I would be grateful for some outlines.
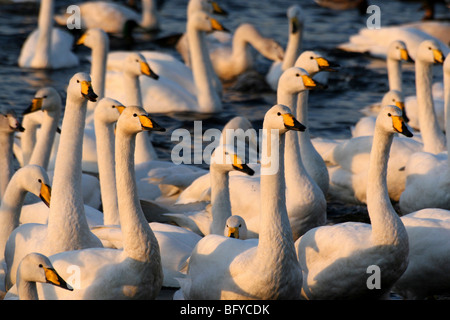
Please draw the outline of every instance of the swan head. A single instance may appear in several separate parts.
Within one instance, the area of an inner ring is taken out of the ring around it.
[[[23,189],[27,191],[32,193],[38,197],[50,208],[51,194],[50,180],[47,173],[41,166],[29,164],[19,169],[14,175],[14,179],[15,183],[20,184]]]
[[[444,56],[442,51],[439,45],[436,41],[432,40],[424,40],[419,46],[417,50],[417,54],[416,59],[429,64],[442,64],[444,61]]]
[[[287,16],[289,21],[290,28],[289,29],[291,34],[295,34],[299,32],[300,32],[303,27],[304,22],[305,18],[302,8],[298,5],[293,5],[288,8],[287,12]]]
[[[124,66],[124,72],[137,76],[144,75],[154,79],[157,80],[159,77],[150,67],[145,58],[142,54],[135,52],[133,52],[127,56]]]
[[[104,123],[114,123],[118,120],[120,115],[125,108],[123,104],[116,100],[111,98],[105,97],[98,102],[94,111],[94,117],[100,120]]]
[[[25,281],[34,282],[47,283],[72,291],[73,289],[66,282],[56,271],[48,258],[42,254],[33,252],[26,255],[22,260],[19,265],[18,270],[18,278]]]
[[[317,83],[314,81],[304,69],[295,66],[285,70],[282,74],[279,79],[278,86],[278,92],[285,92],[289,94],[296,94],[305,90],[309,90],[314,89],[318,87]]]
[[[142,107],[136,106],[127,106],[121,113],[117,122],[117,131],[123,131],[129,134],[136,134],[143,131],[159,131],[164,132],[166,128],[163,128],[156,123],[148,114]]]
[[[197,11],[199,12],[195,12],[190,16],[188,18],[187,28],[193,28],[196,30],[205,32],[220,31],[228,31],[219,21],[213,18],[205,12],[201,11]]]
[[[6,108],[4,107],[0,109],[0,132],[5,132],[3,133],[11,134],[15,132],[23,132],[25,129],[22,125],[13,109]]]
[[[397,41],[394,41],[389,45],[388,50],[387,57],[394,60],[411,62],[413,61],[408,52],[406,45],[403,41],[399,40],[395,40]]]
[[[45,112],[54,113],[58,113],[61,111],[62,105],[61,97],[55,88],[51,87],[45,87],[38,90],[35,95],[30,105],[21,115],[24,115],[35,112],[41,110]]]
[[[211,156],[210,163],[211,168],[224,172],[228,172],[236,170],[247,174],[251,176],[254,174],[254,170],[249,167],[231,144],[220,144],[214,151]]]
[[[401,92],[397,90],[389,90],[384,96],[381,102],[381,107],[383,107],[389,105],[393,105],[397,106],[401,111],[402,109],[402,115],[403,119],[405,122],[409,122],[409,120],[406,114],[406,110],[404,102],[404,98],[402,92]]]
[[[91,79],[90,75],[84,72],[80,72],[75,74],[71,79],[67,91],[67,95],[68,99],[76,100],[80,102],[84,102],[86,100],[93,101],[91,102],[96,102],[98,97],[94,92],[92,88]]]
[[[381,109],[378,116],[376,122],[376,127],[382,128],[385,132],[394,133],[400,133],[408,137],[412,137],[413,135],[403,120],[403,114],[401,109],[396,106],[392,105],[387,105]]]
[[[306,127],[297,120],[292,114],[290,108],[286,106],[281,104],[275,105],[266,112],[264,119],[263,127],[266,129],[278,129],[281,135],[289,130],[300,131],[305,131]]]
[[[93,29],[89,29],[77,40],[76,44],[79,45],[83,45],[92,49],[96,47],[99,43],[105,43],[109,44],[109,40],[108,36],[104,30],[100,28],[91,28]]]
[[[247,230],[248,232],[247,226],[245,221],[241,216],[237,215],[231,215],[226,221],[224,232],[224,236],[243,240],[247,239]]]
[[[227,11],[220,7],[216,1],[206,0],[190,0],[187,7],[187,15],[188,17],[195,12],[200,11],[206,12],[210,14],[228,15]]]
[[[321,71],[336,72],[339,65],[333,62],[332,62],[325,58],[317,52],[308,50],[301,53],[295,62],[294,66],[299,67],[304,69],[312,76]]]

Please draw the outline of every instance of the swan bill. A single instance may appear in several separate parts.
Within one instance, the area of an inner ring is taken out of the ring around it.
[[[322,71],[335,72],[339,71],[335,68],[340,67],[340,65],[329,61],[326,59],[322,57],[317,57],[316,60],[319,66],[319,69]]]
[[[114,107],[118,110],[119,114],[122,114],[123,111],[126,107],[122,105],[115,105]]]
[[[51,195],[51,187],[48,185],[42,182],[41,182],[40,199],[48,206],[46,207],[50,207]]]
[[[413,137],[413,135],[407,127],[403,120],[404,119],[400,116],[392,116],[393,127],[395,131],[404,135],[407,137]]]
[[[65,280],[61,278],[59,274],[54,269],[50,268],[43,267],[43,268],[45,272],[46,282],[51,284],[68,290],[73,291],[73,288],[72,288],[67,284]]]
[[[407,117],[406,110],[404,103],[400,101],[396,101],[395,104],[402,112],[402,115],[403,121],[408,122],[409,122],[409,118]]]
[[[437,63],[442,64],[444,61],[444,57],[442,51],[437,49],[433,49],[433,54],[435,63]]]
[[[297,120],[295,118],[292,114],[282,114],[285,128],[289,129],[287,130],[301,131],[305,131],[306,129],[306,127]]]
[[[239,239],[239,228],[235,227],[229,227],[228,230],[227,237],[232,238]]]
[[[219,21],[213,18],[210,19],[211,23],[211,26],[213,30],[220,31],[224,31],[228,32],[229,30],[224,27]]]
[[[80,45],[84,44],[85,41],[87,37],[87,33],[85,33],[77,40],[76,45]]]
[[[40,98],[34,98],[29,106],[22,114],[23,115],[29,114],[42,109],[43,100],[44,98],[42,97]]]
[[[152,78],[156,80],[160,79],[159,78],[159,74],[158,76],[150,67],[147,62],[142,62],[140,63],[140,67],[142,74],[143,74]]]
[[[400,49],[400,56],[402,60],[409,62],[413,62],[413,61],[408,52],[406,49]]]
[[[98,97],[94,92],[90,81],[82,81],[81,84],[81,92],[83,96],[84,97],[90,101],[92,102],[96,102]]]
[[[291,34],[295,34],[299,32],[300,28],[299,27],[299,22],[298,18],[294,17],[293,19],[292,17],[290,21],[291,25]]]
[[[221,8],[217,2],[213,1],[212,1],[211,5],[212,5],[214,15],[215,14],[217,14],[227,16],[228,14],[228,12],[222,8]]]
[[[158,125],[155,121],[151,120],[148,116],[142,115],[140,115],[139,118],[141,125],[143,130],[148,131],[156,131],[165,132],[166,130],[166,129]]]
[[[303,75],[301,76],[303,81],[304,86],[308,89],[311,89],[316,88],[317,84],[312,78],[306,75]]]

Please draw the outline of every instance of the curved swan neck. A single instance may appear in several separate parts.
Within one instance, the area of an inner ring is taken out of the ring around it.
[[[92,85],[94,92],[98,95],[97,102],[93,102],[89,101],[87,105],[88,111],[93,111],[98,102],[104,97],[105,85],[106,66],[107,60],[107,55],[109,51],[109,39],[106,34],[102,34],[102,41],[98,41],[92,49],[91,73],[92,81]]]
[[[51,113],[45,112],[43,114],[41,129],[30,159],[29,163],[38,165],[42,167],[47,170],[49,162],[55,136],[59,120],[60,114],[60,107],[59,110]]]
[[[396,244],[403,239],[406,231],[398,215],[393,208],[388,194],[386,178],[387,174],[387,168],[391,143],[392,145],[393,135],[385,132],[381,129],[376,127],[373,139],[369,163],[367,191],[367,207],[372,227],[372,240],[377,244]]]
[[[137,194],[134,165],[135,135],[126,134],[120,130],[117,130],[115,145],[115,149],[121,151],[115,152],[116,168],[116,182],[118,194],[118,204],[120,219],[121,230],[123,235],[123,243],[124,253],[129,257],[139,261],[147,261],[152,260],[155,251],[159,251],[158,243],[150,227],[143,214]]]
[[[86,100],[80,103],[71,101],[68,96],[62,125],[60,141],[56,158],[53,181],[51,205],[48,220],[48,231],[47,236],[53,240],[52,247],[53,252],[58,252],[82,248],[90,242],[93,236],[89,229],[84,209],[81,180],[82,176],[81,162],[82,158],[82,147],[87,104]]]
[[[210,172],[211,178],[211,192],[212,216],[211,233],[214,234],[223,235],[223,231],[226,225],[226,221],[231,215],[231,209],[228,172],[216,170],[212,166]]]
[[[294,34],[290,29],[288,41],[285,52],[284,58],[282,64],[282,70],[285,70],[289,68],[294,66],[296,60],[300,54],[302,49],[303,28],[302,24]],[[292,26],[289,27],[292,28]]]
[[[114,130],[114,123],[106,123],[97,117],[94,117],[95,134],[97,143],[97,152],[98,164],[100,187],[104,220],[104,225],[119,225],[120,221],[118,209],[116,180],[115,175],[115,161],[114,157],[115,153]]]
[[[213,69],[206,44],[204,32],[198,30],[188,22],[187,27],[187,32],[193,77],[197,90],[197,102],[200,110],[204,112],[215,112],[220,111],[222,107],[221,100],[214,87],[212,79],[214,75],[210,75]]]
[[[421,130],[424,146],[423,151],[437,154],[445,149],[445,138],[439,126],[434,108],[434,104],[432,94],[432,65],[427,63],[421,62],[420,60],[416,62],[415,71],[416,91],[418,106],[418,113],[420,132]]]
[[[9,237],[13,230],[19,226],[19,222],[21,209],[26,195],[26,191],[18,185],[20,184],[17,177],[13,176],[3,197],[0,208],[0,261],[4,256],[4,251],[6,243]]]
[[[39,16],[38,21],[38,26],[39,34],[36,46],[36,51],[31,64],[32,67],[41,68],[48,66],[51,62],[50,59],[52,30],[53,26],[53,19],[54,7],[53,0],[42,0],[40,6]]]
[[[0,201],[2,198],[6,190],[8,184],[14,172],[13,157],[12,159],[14,134],[12,133],[2,133],[0,136],[0,178],[1,176],[0,183]]]
[[[259,239],[257,253],[264,260],[273,260],[274,263],[280,263],[280,255],[291,256],[296,260],[293,241],[293,236],[288,217],[286,206],[286,197],[285,192],[286,188],[283,156],[285,153],[285,134],[280,135],[278,130],[272,130],[264,128],[263,131],[262,147],[263,149],[261,161],[261,208],[259,230]],[[278,170],[271,170],[276,164],[278,164]]]
[[[387,57],[387,67],[389,86],[389,90],[397,90],[402,93],[402,65],[401,61]]]

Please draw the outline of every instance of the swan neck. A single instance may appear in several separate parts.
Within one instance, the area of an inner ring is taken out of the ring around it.
[[[420,130],[422,134],[423,142],[424,146],[423,151],[436,154],[444,150],[445,146],[445,138],[439,126],[434,108],[434,104],[432,94],[432,65],[417,60],[415,69],[416,71],[415,77],[416,85],[416,91],[418,106],[418,114]]]
[[[20,187],[20,183],[17,175],[13,176],[3,197],[0,208],[0,260],[4,258],[4,250],[8,239],[13,230],[19,226],[20,214],[26,194],[26,191]]]
[[[149,261],[153,259],[155,252],[159,252],[158,244],[154,235],[142,211],[138,195],[135,177],[134,162],[135,140],[136,134],[128,134],[118,129],[116,135],[115,148],[119,152],[115,152],[116,168],[116,179],[118,204],[123,242],[124,253],[129,257],[139,261]]]
[[[285,153],[285,135],[279,133],[279,130],[271,130],[264,128],[263,131],[261,163],[261,207],[259,231],[258,253],[262,259],[275,261],[280,259],[280,255],[295,256],[293,241],[293,236],[287,213],[286,204],[286,196],[285,192],[286,188],[284,172],[284,163],[282,155]]]
[[[2,133],[0,136],[0,154],[2,155],[0,158],[0,200],[4,196],[7,186],[14,172],[13,157],[12,158],[13,151],[13,147],[14,133]]]
[[[157,27],[159,23],[158,18],[156,1],[154,0],[143,0],[142,3],[142,16],[140,24],[141,28],[148,29]]]
[[[190,54],[191,52],[191,64],[195,85],[197,89],[197,102],[199,109],[203,112],[216,112],[221,110],[221,101],[213,85],[212,80],[215,75],[211,75],[209,74],[213,69],[206,44],[205,33],[198,30],[193,26],[188,23],[187,28],[187,32]]]
[[[445,72],[445,69],[444,71],[444,108],[445,123],[446,137],[446,142],[447,152],[450,153],[450,72]],[[448,157],[448,168],[450,168],[450,157]],[[448,169],[449,174],[450,176],[450,169]]]
[[[94,92],[98,95],[97,102],[88,101],[88,111],[93,111],[98,102],[104,97],[105,85],[106,66],[107,60],[107,55],[109,51],[109,39],[106,35],[102,35],[102,40],[97,42],[92,48],[91,75],[92,81],[92,85]]]
[[[51,114],[44,112],[43,115],[41,129],[31,156],[29,163],[38,165],[47,170],[53,145],[53,142],[55,137],[60,115],[60,107],[59,109]]]
[[[36,143],[36,136],[37,130],[40,124],[36,122],[33,118],[28,116],[23,116],[23,126],[27,129],[22,133],[21,138],[22,162],[22,166],[29,164],[30,159],[33,152],[34,147]]]
[[[19,300],[38,300],[38,295],[36,283],[31,281],[27,281],[22,279],[20,279],[24,277],[20,274],[16,282],[18,286],[17,290],[19,296]]]
[[[32,67],[40,68],[47,67],[51,63],[50,59],[52,35],[53,23],[53,19],[54,7],[53,0],[42,0],[40,6],[38,21],[38,27],[39,33],[36,46],[36,51],[31,64]]]
[[[231,216],[231,205],[230,201],[229,180],[228,172],[220,170],[218,170],[213,167],[212,166],[210,171],[211,177],[211,192],[212,216],[211,233],[214,234],[223,235],[224,229],[226,224],[226,220]]]
[[[303,28],[302,24],[297,31],[296,33],[289,32],[289,36],[288,41],[286,48],[285,53],[282,64],[282,70],[284,71],[288,69],[289,68],[294,66],[296,61],[300,54],[302,49]]]
[[[398,60],[390,58],[388,58],[387,61],[388,83],[389,81],[389,90],[397,90],[402,93],[402,62]]]
[[[114,156],[115,152],[114,137],[114,123],[106,123],[97,117],[94,117],[95,136],[97,143],[97,153],[99,177],[101,195],[104,220],[104,225],[119,225],[120,223],[117,199],[117,193],[115,173],[115,161]]]
[[[367,191],[367,207],[372,227],[372,241],[377,244],[387,245],[390,244],[395,244],[404,239],[406,231],[398,215],[395,211],[391,203],[388,192],[386,179],[387,175],[387,168],[390,150],[393,139],[393,135],[384,131],[376,127],[373,139],[369,163]]]
[[[125,105],[141,106],[142,108],[142,97],[140,87],[139,77],[131,73],[125,71],[123,74],[123,78],[124,90],[126,97]]]

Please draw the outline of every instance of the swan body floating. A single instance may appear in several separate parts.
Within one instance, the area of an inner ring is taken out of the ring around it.
[[[265,131],[263,146],[265,150],[264,155],[278,155],[270,160],[279,161],[279,170],[271,171],[269,158],[262,161],[264,167],[268,174],[261,174],[261,186],[262,184],[260,221],[261,229],[258,239],[241,240],[218,235],[209,235],[200,240],[194,250],[189,260],[187,277],[180,282],[183,297],[188,300],[193,299],[296,299],[300,298],[300,286],[302,275],[297,263],[293,243],[293,239],[285,204],[284,165],[283,159],[284,151],[284,133],[288,130],[300,130],[304,128],[295,120],[286,106],[276,105],[266,113],[263,126]],[[278,129],[277,133],[278,143],[271,148],[271,139],[275,133],[272,129]]]
[[[79,58],[72,52],[73,38],[69,33],[57,28],[53,27],[53,17],[54,7],[53,0],[41,0],[38,23],[38,28],[29,35],[22,47],[18,60],[18,65],[23,68],[46,69],[55,69],[75,67],[79,65]]]
[[[31,223],[22,225],[15,229],[8,239],[5,250],[5,259],[8,271],[6,279],[8,288],[15,283],[18,264],[27,253],[36,252],[48,255],[63,251],[102,246],[101,241],[90,232],[86,219],[82,195],[81,174],[81,167],[82,143],[85,119],[87,100],[95,100],[96,96],[92,89],[89,75],[82,73],[77,73],[70,80],[67,93],[67,98],[60,141],[58,149],[52,186],[52,205],[49,213],[48,224],[44,225]]]
[[[359,299],[363,297],[384,298],[389,294],[391,288],[404,272],[408,264],[408,235],[402,222],[392,207],[387,191],[386,177],[389,152],[392,142],[393,134],[399,132],[409,137],[413,136],[403,123],[401,110],[394,106],[388,106],[381,110],[377,120],[377,125],[372,146],[370,161],[369,175],[371,183],[367,185],[367,205],[371,224],[350,222],[327,226],[318,227],[309,231],[299,239],[295,243],[299,264],[303,274],[302,297],[309,299]],[[381,281],[382,285],[380,290],[370,290],[367,285],[368,271],[373,264],[380,268]]]

